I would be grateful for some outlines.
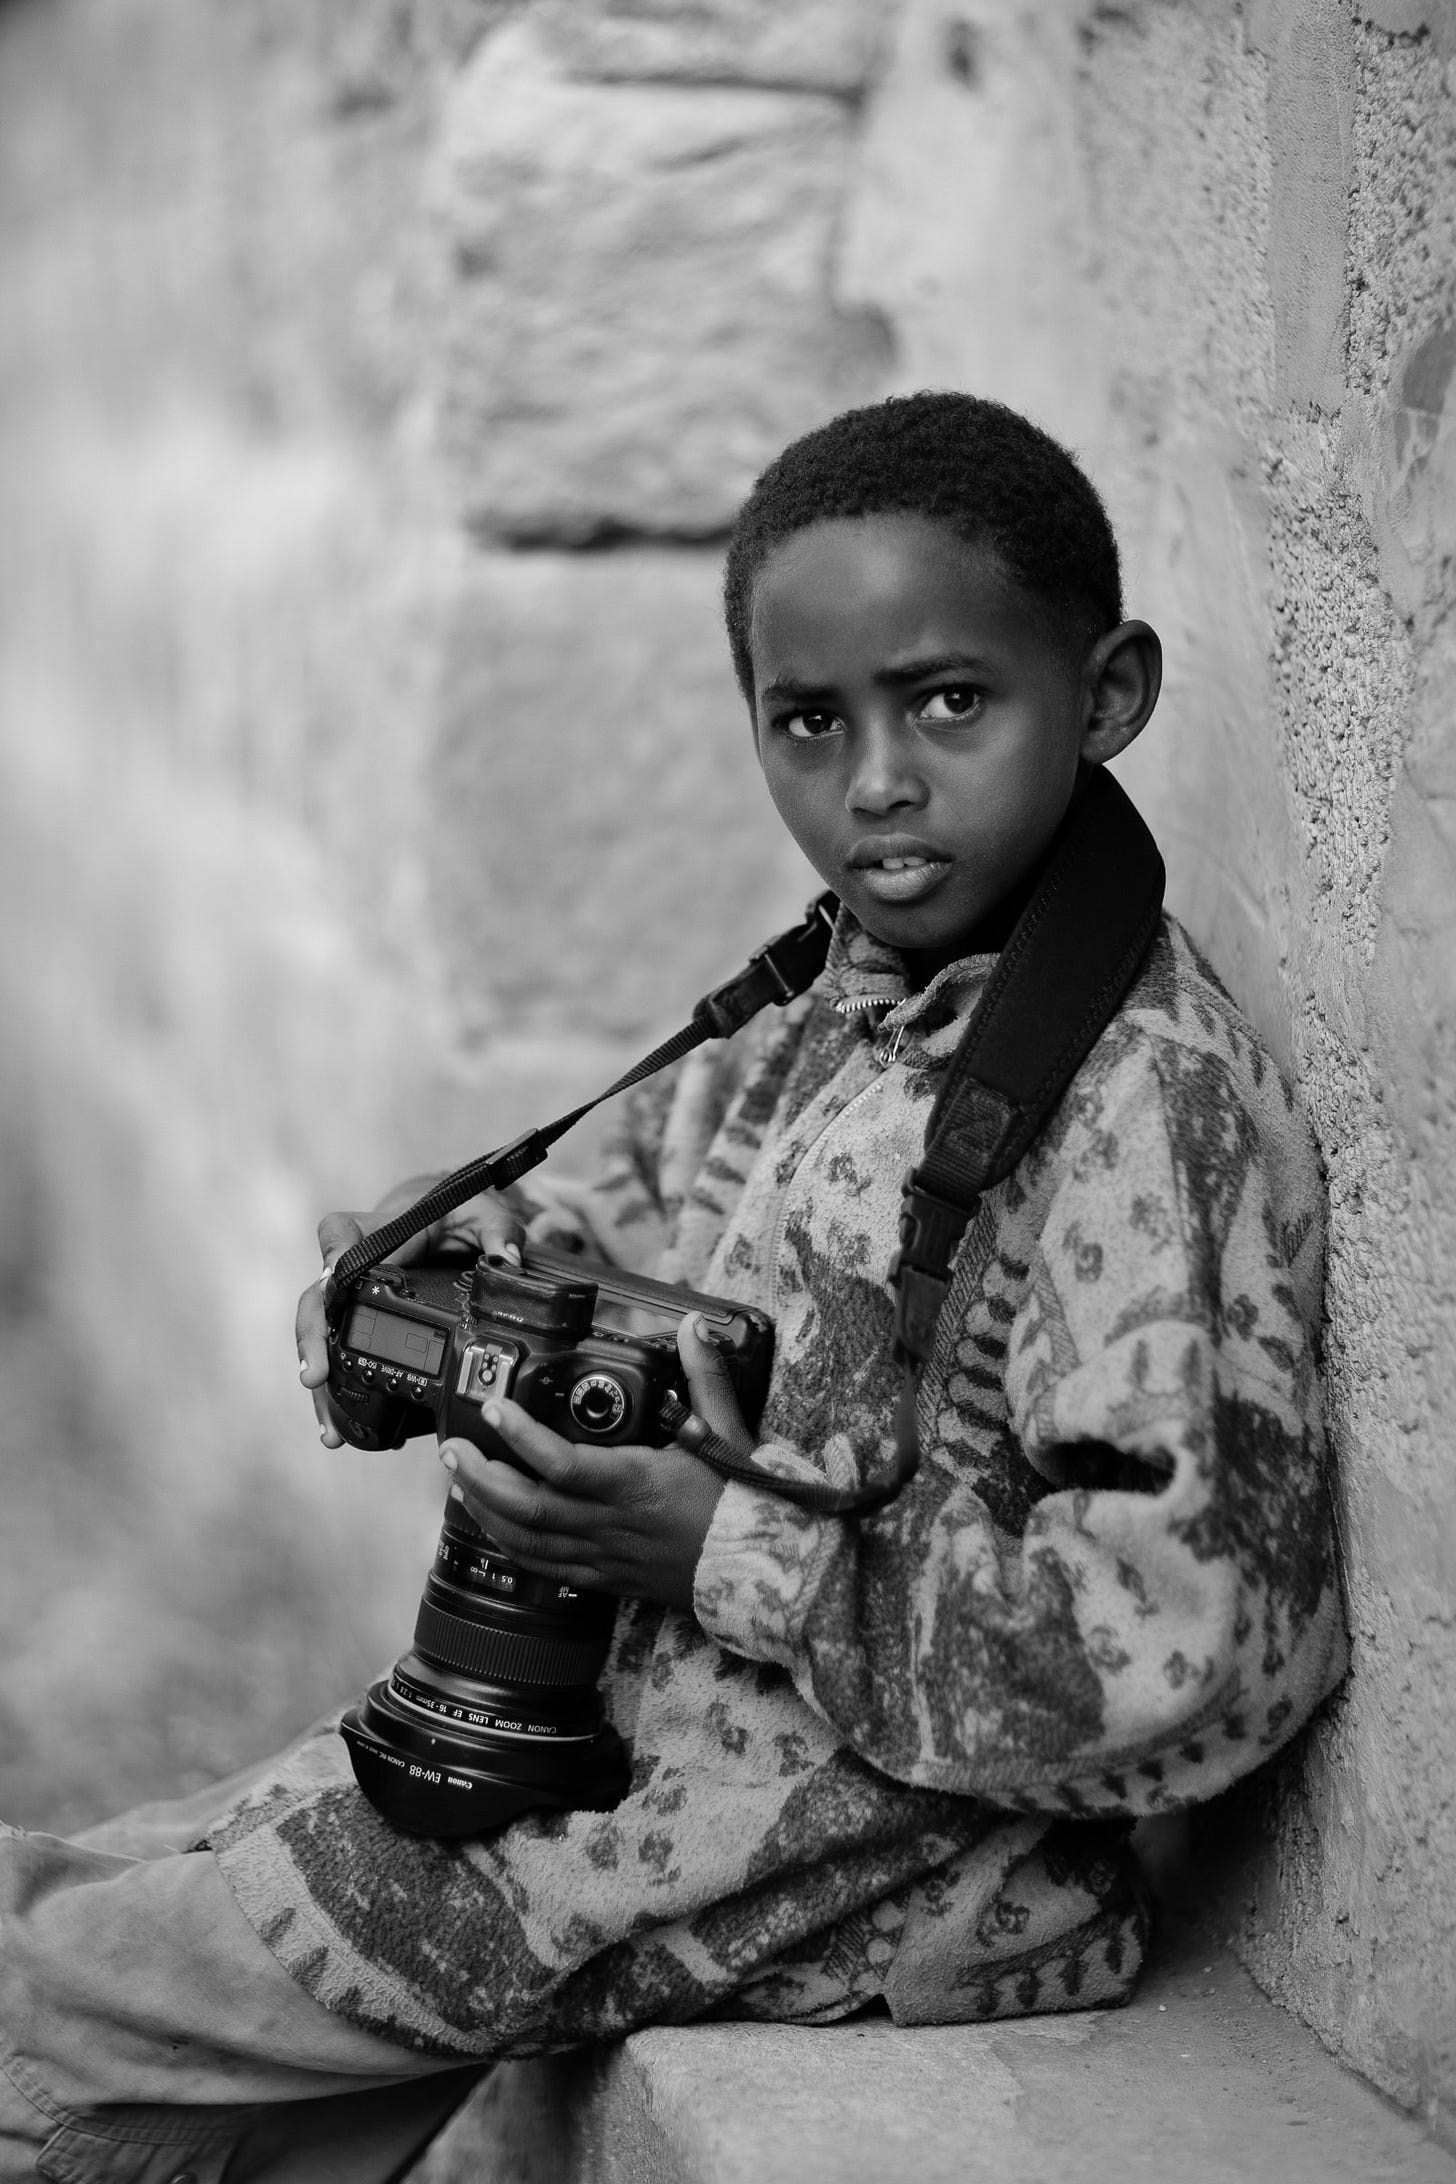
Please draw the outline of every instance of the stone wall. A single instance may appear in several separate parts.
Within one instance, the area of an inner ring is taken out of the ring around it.
[[[1125,540],[1131,606],[1163,630],[1170,674],[1159,720],[1122,769],[1167,847],[1177,902],[1302,1086],[1328,1167],[1333,1210],[1327,1356],[1356,1661],[1349,1692],[1277,1777],[1214,1815],[1228,1914],[1257,1977],[1379,2085],[1448,2130],[1456,2094],[1456,1504],[1449,1421],[1456,1406],[1456,850],[1451,603],[1456,457],[1443,409],[1456,355],[1456,16],[1418,0],[1132,0],[242,0],[13,0],[0,23],[0,607],[7,1008],[19,1056],[5,1081],[6,1297],[26,1328],[27,1417],[71,1436],[66,1509],[95,1506],[98,1438],[123,1485],[110,1698],[231,1718],[224,1671],[176,1698],[176,1633],[246,1621],[246,1586],[201,1587],[246,1516],[256,1571],[277,1565],[269,1633],[229,1638],[281,1691],[249,1724],[256,1741],[398,1642],[433,1517],[429,1465],[313,1455],[286,1333],[317,1210],[476,1148],[595,1083],[805,892],[759,790],[714,616],[719,542],[736,497],[782,440],[832,409],[898,385],[963,384],[1025,407],[1086,456]],[[83,1658],[59,1609],[22,1632],[23,1692],[54,1706]],[[227,1745],[160,1739],[180,1780]],[[81,1761],[45,1794],[84,1807]]]

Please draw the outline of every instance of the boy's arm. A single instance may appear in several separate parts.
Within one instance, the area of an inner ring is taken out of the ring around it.
[[[787,1668],[803,1696],[867,1759],[899,1780],[1042,1810],[1140,1812],[1209,1796],[1285,1741],[1338,1679],[1344,1654],[1307,1306],[1290,1265],[1320,1247],[1312,1170],[1304,1227],[1281,1226],[1255,1122],[1204,1056],[1185,1059],[1206,1081],[1170,1086],[1146,1049],[1105,1089],[1094,1127],[1068,1132],[1021,1306],[1005,1332],[1009,1426],[1041,1494],[1015,1531],[997,1522],[948,1434],[924,1438],[923,1469],[899,1502],[865,1524],[815,1518],[760,1490],[731,1484],[723,1494],[696,1573],[698,1619],[728,1648]],[[985,1365],[985,1327],[977,1345],[965,1328],[946,1381],[952,1400]]]
[[[727,1042],[704,1046],[623,1097],[596,1174],[584,1181],[546,1164],[516,1187],[529,1239],[573,1244],[587,1255],[636,1272],[655,1273],[675,1233],[682,1202],[731,1101],[763,1040],[762,1027],[754,1026]]]

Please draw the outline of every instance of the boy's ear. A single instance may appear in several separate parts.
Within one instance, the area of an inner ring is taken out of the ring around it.
[[[1136,739],[1154,710],[1160,692],[1162,675],[1162,647],[1156,632],[1144,621],[1127,621],[1098,639],[1089,650],[1084,670],[1085,712],[1080,754],[1085,761],[1099,764],[1116,756]]]

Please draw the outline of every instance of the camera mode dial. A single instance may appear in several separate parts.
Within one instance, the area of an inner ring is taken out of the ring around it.
[[[627,1392],[615,1375],[607,1372],[595,1372],[579,1378],[570,1392],[569,1407],[575,1423],[586,1432],[604,1434],[616,1430],[626,1416],[628,1405]]]

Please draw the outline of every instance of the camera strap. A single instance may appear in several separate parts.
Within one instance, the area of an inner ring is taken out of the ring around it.
[[[1165,866],[1150,831],[1117,781],[1101,766],[1092,771],[1049,847],[1040,878],[994,968],[947,1070],[928,1121],[922,1158],[905,1176],[898,1249],[889,1273],[896,1292],[895,1346],[902,1372],[896,1431],[898,1484],[904,1484],[919,1464],[916,1416],[919,1368],[930,1359],[959,1244],[985,1193],[1009,1175],[1050,1115],[1132,984],[1159,923],[1165,884]]]
[[[899,1246],[889,1271],[896,1294],[895,1353],[901,1368],[894,1472],[883,1481],[859,1489],[770,1475],[703,1426],[694,1450],[723,1475],[752,1482],[819,1513],[865,1515],[893,1500],[919,1467],[916,1404],[921,1366],[930,1358],[960,1243],[986,1192],[1008,1175],[1043,1125],[1131,985],[1158,925],[1165,882],[1163,861],[1144,821],[1114,778],[1100,767],[1091,771],[1043,859],[1041,873],[961,1038],[928,1120],[922,1159],[905,1176]],[[344,1252],[324,1282],[326,1306],[333,1321],[362,1274],[483,1190],[503,1190],[543,1161],[553,1144],[594,1108],[677,1061],[711,1038],[728,1038],[771,1003],[783,1006],[808,988],[824,967],[838,902],[830,892],[812,902],[803,921],[756,950],[742,971],[698,1001],[690,1021],[592,1100],[453,1171],[407,1208]]]
[[[807,989],[824,967],[839,901],[831,892],[812,901],[803,920],[757,949],[741,971],[698,1001],[689,1022],[601,1092],[563,1116],[455,1169],[407,1208],[344,1252],[324,1281],[325,1299],[332,1318],[361,1276],[410,1239],[485,1190],[503,1190],[545,1160],[552,1146],[593,1109],[678,1061],[707,1040],[732,1036],[771,1003],[782,1007]]]

